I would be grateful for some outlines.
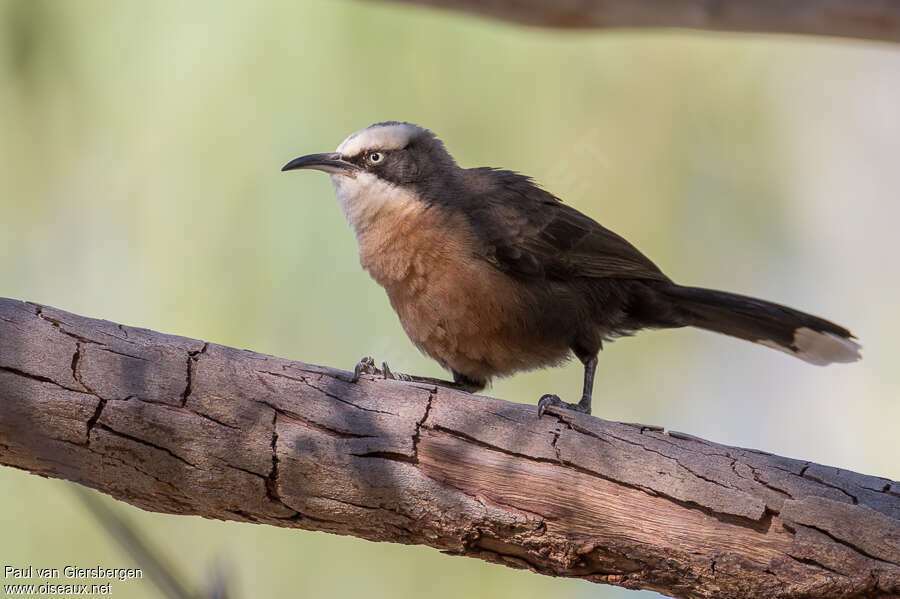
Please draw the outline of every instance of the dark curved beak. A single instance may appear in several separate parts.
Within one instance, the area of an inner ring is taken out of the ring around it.
[[[321,153],[303,156],[295,159],[287,163],[280,171],[285,171],[301,169],[313,169],[323,171],[330,174],[343,174],[347,175],[355,173],[359,168],[354,164],[343,159],[341,153]]]

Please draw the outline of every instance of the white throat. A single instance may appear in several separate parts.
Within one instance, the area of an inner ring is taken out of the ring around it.
[[[386,181],[368,172],[356,172],[355,177],[335,174],[330,176],[342,208],[348,221],[358,236],[366,231],[382,217],[394,219],[407,217],[418,211],[421,205],[410,191]]]

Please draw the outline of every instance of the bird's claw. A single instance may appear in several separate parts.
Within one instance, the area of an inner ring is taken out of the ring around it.
[[[377,374],[378,370],[375,366],[375,360],[370,356],[365,356],[356,364],[353,375],[348,382],[357,383],[361,375],[366,374]]]
[[[548,407],[556,407],[568,410],[584,413],[590,413],[589,409],[581,403],[574,404],[562,401],[557,395],[551,394],[545,394],[540,399],[538,403],[538,417],[541,418],[546,411]]]

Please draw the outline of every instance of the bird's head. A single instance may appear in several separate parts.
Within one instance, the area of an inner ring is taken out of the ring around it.
[[[323,171],[330,175],[344,210],[351,224],[359,231],[385,206],[396,206],[424,202],[429,190],[438,187],[456,173],[459,168],[442,143],[432,132],[419,126],[403,122],[378,123],[350,135],[338,147],[335,152],[306,155],[288,162],[281,170],[312,169]]]

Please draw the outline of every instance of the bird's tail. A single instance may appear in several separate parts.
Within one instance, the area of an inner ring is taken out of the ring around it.
[[[670,298],[685,320],[685,324],[743,339],[782,351],[812,364],[825,365],[836,362],[852,362],[860,359],[860,346],[848,330],[824,319],[778,304],[732,293],[693,287],[686,287],[672,284],[663,290],[664,295]]]

